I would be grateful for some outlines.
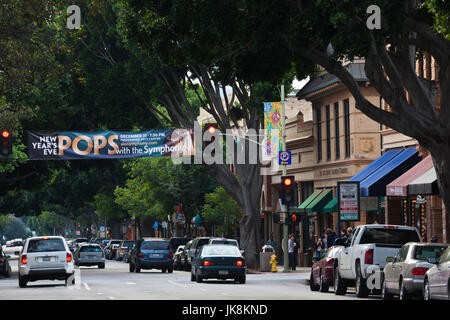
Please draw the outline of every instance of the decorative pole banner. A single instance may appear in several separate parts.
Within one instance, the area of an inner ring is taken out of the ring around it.
[[[112,131],[96,132],[70,132],[42,133],[28,132],[28,156],[30,160],[64,160],[87,159],[110,159],[152,157],[179,156],[190,156],[195,155],[195,148],[193,136],[193,129],[168,129],[166,130],[153,130],[137,132],[116,132]]]
[[[281,135],[282,131],[281,124],[281,102],[264,102],[264,126],[265,130],[264,145],[264,155],[270,156],[274,156],[278,157],[278,153],[281,149]]]

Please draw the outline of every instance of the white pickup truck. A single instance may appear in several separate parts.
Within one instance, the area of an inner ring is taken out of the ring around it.
[[[334,290],[336,295],[345,295],[348,286],[356,286],[356,295],[359,297],[368,297],[370,290],[366,284],[367,278],[378,268],[381,272],[386,264],[386,258],[395,256],[402,246],[408,242],[421,242],[421,238],[418,230],[414,227],[391,225],[385,225],[374,224],[370,225],[362,225],[355,228],[352,233],[350,238],[344,243],[344,239],[338,239],[336,245],[344,245],[345,247],[335,259],[334,272]]]

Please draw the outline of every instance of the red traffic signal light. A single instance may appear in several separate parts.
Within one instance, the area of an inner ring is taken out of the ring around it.
[[[290,187],[291,186],[293,181],[292,180],[290,177],[286,177],[283,181],[283,185],[287,187]]]
[[[10,132],[6,130],[4,130],[3,132],[2,130],[1,136],[6,139],[7,138],[11,137],[10,136]]]
[[[0,130],[0,157],[10,157],[12,154],[13,135],[7,130]]]

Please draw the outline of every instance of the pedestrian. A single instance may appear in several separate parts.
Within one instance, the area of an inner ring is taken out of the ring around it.
[[[328,248],[328,244],[326,240],[326,231],[325,229],[322,233],[322,242],[324,246],[324,249],[327,249]]]
[[[273,231],[270,235],[269,239],[267,243],[267,245],[269,245],[273,247],[275,254],[276,252],[276,244],[277,246],[275,239],[274,241],[273,233]]]
[[[315,257],[319,259],[320,259],[323,248],[324,250],[324,245],[322,240],[323,239],[319,237],[316,243],[316,248]]]
[[[295,235],[291,234],[288,240],[288,247],[289,261],[289,265],[291,269],[291,270],[295,270],[294,260],[295,256],[294,258],[295,253],[294,250],[295,245],[294,236]]]
[[[345,240],[343,241],[347,241],[348,238],[346,229],[342,229],[340,234],[340,238],[343,239]]]
[[[338,236],[335,232],[330,229],[327,229],[327,243],[329,247],[334,246],[335,244],[336,239],[337,241]]]
[[[300,248],[300,243],[299,236],[295,236],[294,239],[295,246],[294,247],[294,270],[296,270],[296,267],[298,263],[298,252]]]

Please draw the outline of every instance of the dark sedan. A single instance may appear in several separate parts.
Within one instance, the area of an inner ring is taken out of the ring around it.
[[[203,245],[198,252],[192,261],[191,277],[191,281],[203,282],[203,280],[212,278],[217,279],[233,279],[242,284],[246,282],[246,265],[245,260],[238,248],[230,245]]]
[[[327,249],[320,258],[315,258],[314,263],[311,269],[310,282],[310,289],[313,291],[328,292],[330,285],[333,285],[334,281],[334,273],[333,275],[334,267],[334,260],[338,254],[344,247],[342,246],[334,246]]]
[[[5,255],[3,251],[1,249],[0,251],[0,274],[4,275],[6,277],[10,277],[12,273],[10,264],[9,263],[9,256]]]

